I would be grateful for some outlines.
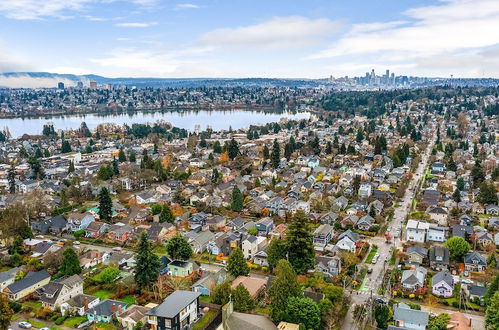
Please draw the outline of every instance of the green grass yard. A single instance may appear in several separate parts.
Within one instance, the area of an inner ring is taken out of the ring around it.
[[[28,319],[26,320],[25,321],[25,322],[29,322],[34,328],[40,328],[38,329],[43,328],[47,326],[43,323],[33,320]]]
[[[76,326],[82,323],[87,320],[87,317],[83,316],[78,316],[80,317],[72,317],[65,320],[63,324],[66,327],[72,328],[76,328]]]
[[[374,257],[374,256],[378,250],[378,247],[374,245],[373,246],[370,252],[365,261],[365,263],[371,264]]]
[[[196,322],[192,328],[194,330],[200,330],[205,328],[205,326],[207,326],[209,321],[216,315],[217,311],[212,309],[211,309],[204,315],[201,318],[198,322]]]
[[[99,290],[90,294],[96,297],[100,298],[101,302],[103,300],[109,299],[115,295],[115,293],[110,291],[104,290]]]
[[[136,298],[132,296],[128,295],[130,296],[126,296],[123,298],[117,300],[123,302],[127,303],[127,306],[129,306],[135,303],[136,302]]]

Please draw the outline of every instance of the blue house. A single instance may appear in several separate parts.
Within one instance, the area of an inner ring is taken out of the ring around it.
[[[266,234],[267,234],[274,228],[274,224],[272,218],[268,217],[267,217],[260,219],[256,224],[255,226],[258,231],[263,232]]]
[[[109,299],[106,299],[87,311],[87,318],[90,323],[107,322],[112,322],[113,317],[117,317],[125,311],[127,304],[123,302],[118,301]]]
[[[215,273],[209,273],[205,276],[204,276],[195,283],[194,283],[192,287],[192,291],[200,293],[205,296],[210,296],[214,287],[222,283],[226,280],[227,276],[225,269],[221,269]]]

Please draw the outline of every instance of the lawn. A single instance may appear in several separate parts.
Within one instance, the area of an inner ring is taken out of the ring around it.
[[[212,318],[213,317],[216,315],[217,311],[212,309],[202,316],[198,322],[196,322],[192,328],[193,330],[197,330],[204,329],[205,327]]]
[[[166,245],[159,245],[155,247],[154,250],[155,253],[162,256],[167,254],[166,247]]]
[[[399,250],[395,248],[393,251],[392,256],[389,261],[389,265],[395,265],[396,257],[398,251]]]
[[[103,300],[109,299],[115,295],[115,293],[110,291],[104,290],[99,290],[91,294],[92,295],[96,297],[100,298],[101,302]]]
[[[78,316],[80,317],[72,317],[65,320],[63,324],[66,327],[72,328],[76,328],[76,326],[82,323],[87,320],[87,317],[83,316]]]
[[[36,321],[28,319],[26,320],[25,321],[25,322],[29,322],[34,328],[43,328],[47,326],[43,323]]]
[[[270,307],[271,306],[267,305],[264,307],[259,307],[255,308],[255,311],[262,314],[270,315]]]
[[[16,314],[11,317],[11,321],[17,321],[20,317],[20,316]]]
[[[375,245],[373,245],[371,250],[365,261],[365,263],[371,264],[375,254],[377,253],[378,249],[379,248]]]
[[[23,303],[23,304],[32,308],[34,313],[36,314],[42,307],[42,302],[38,301],[37,302],[33,301],[27,301]]]
[[[135,303],[136,302],[136,298],[132,296],[128,295],[130,296],[126,296],[123,298],[117,300],[123,302],[127,303],[127,306],[129,306]]]
[[[211,297],[209,296],[201,295],[199,298],[201,302],[206,302],[211,303],[212,301]]]
[[[115,330],[118,328],[111,323],[99,322],[101,323],[98,323],[94,324],[93,329],[111,330]]]

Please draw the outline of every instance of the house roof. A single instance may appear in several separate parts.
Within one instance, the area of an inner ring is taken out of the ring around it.
[[[127,303],[109,299],[106,299],[87,311],[87,314],[93,314],[105,316],[109,316],[113,314],[113,306],[115,306],[117,311],[120,306],[122,311],[124,310],[127,304]]]
[[[430,261],[438,261],[436,257],[440,257],[443,259],[440,262],[445,264],[449,262],[449,252],[448,248],[441,246],[432,246],[430,249],[430,258],[429,256]]]
[[[16,276],[16,274],[22,269],[19,267],[15,267],[3,272],[0,272],[0,283],[2,283]]]
[[[158,316],[171,319],[181,312],[184,308],[190,304],[199,297],[202,293],[182,290],[176,290],[169,296],[163,301],[163,303],[153,308],[146,313],[146,315]]]
[[[487,287],[484,286],[472,285],[469,289],[470,294],[475,296],[482,297],[484,296],[487,290]]]
[[[259,278],[252,277],[246,276],[238,276],[233,282],[231,286],[232,289],[234,289],[240,284],[241,284],[247,289],[251,297],[256,297],[260,291],[264,288],[267,283],[267,280]]]
[[[14,294],[26,289],[48,278],[50,278],[50,276],[46,270],[40,270],[42,271],[32,272],[28,273],[24,278],[9,285],[7,288],[10,292]]]
[[[423,285],[427,271],[425,268],[421,267],[417,267],[416,269],[406,270],[402,273],[402,283],[412,285]]]
[[[410,309],[409,306],[402,303],[398,303],[400,304],[394,305],[393,311],[394,309],[394,314],[393,318],[397,321],[404,321],[404,323],[415,324],[426,326],[429,320],[429,313],[423,311]]]
[[[439,283],[443,281],[449,285],[451,287],[453,287],[453,278],[449,271],[445,270],[442,270],[434,275],[432,278],[432,286],[434,286]]]
[[[464,256],[464,263],[467,264],[474,264],[474,260],[478,260],[478,265],[486,265],[486,262],[483,256],[477,252],[475,251],[471,251]]]
[[[70,306],[75,307],[84,307],[85,305],[85,301],[87,301],[87,303],[93,302],[95,300],[100,298],[90,295],[84,294],[80,294],[67,301],[67,302]]]
[[[414,252],[422,256],[426,257],[428,254],[428,250],[425,248],[421,246],[417,245],[413,246],[412,246],[407,249],[407,253],[410,254]]]

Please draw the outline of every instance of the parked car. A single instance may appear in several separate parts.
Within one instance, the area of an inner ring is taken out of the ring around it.
[[[20,322],[19,325],[19,327],[22,328],[28,329],[32,328],[32,325],[28,322],[22,321],[24,322]]]
[[[375,302],[381,304],[387,304],[388,302],[386,299],[382,298],[375,298]]]
[[[474,282],[472,280],[468,279],[463,279],[462,278],[461,283],[469,284],[473,284]]]
[[[82,244],[78,241],[75,241],[74,240],[73,245],[79,245]]]
[[[373,271],[372,267],[371,269],[370,267],[367,272],[369,274],[371,274]]]

